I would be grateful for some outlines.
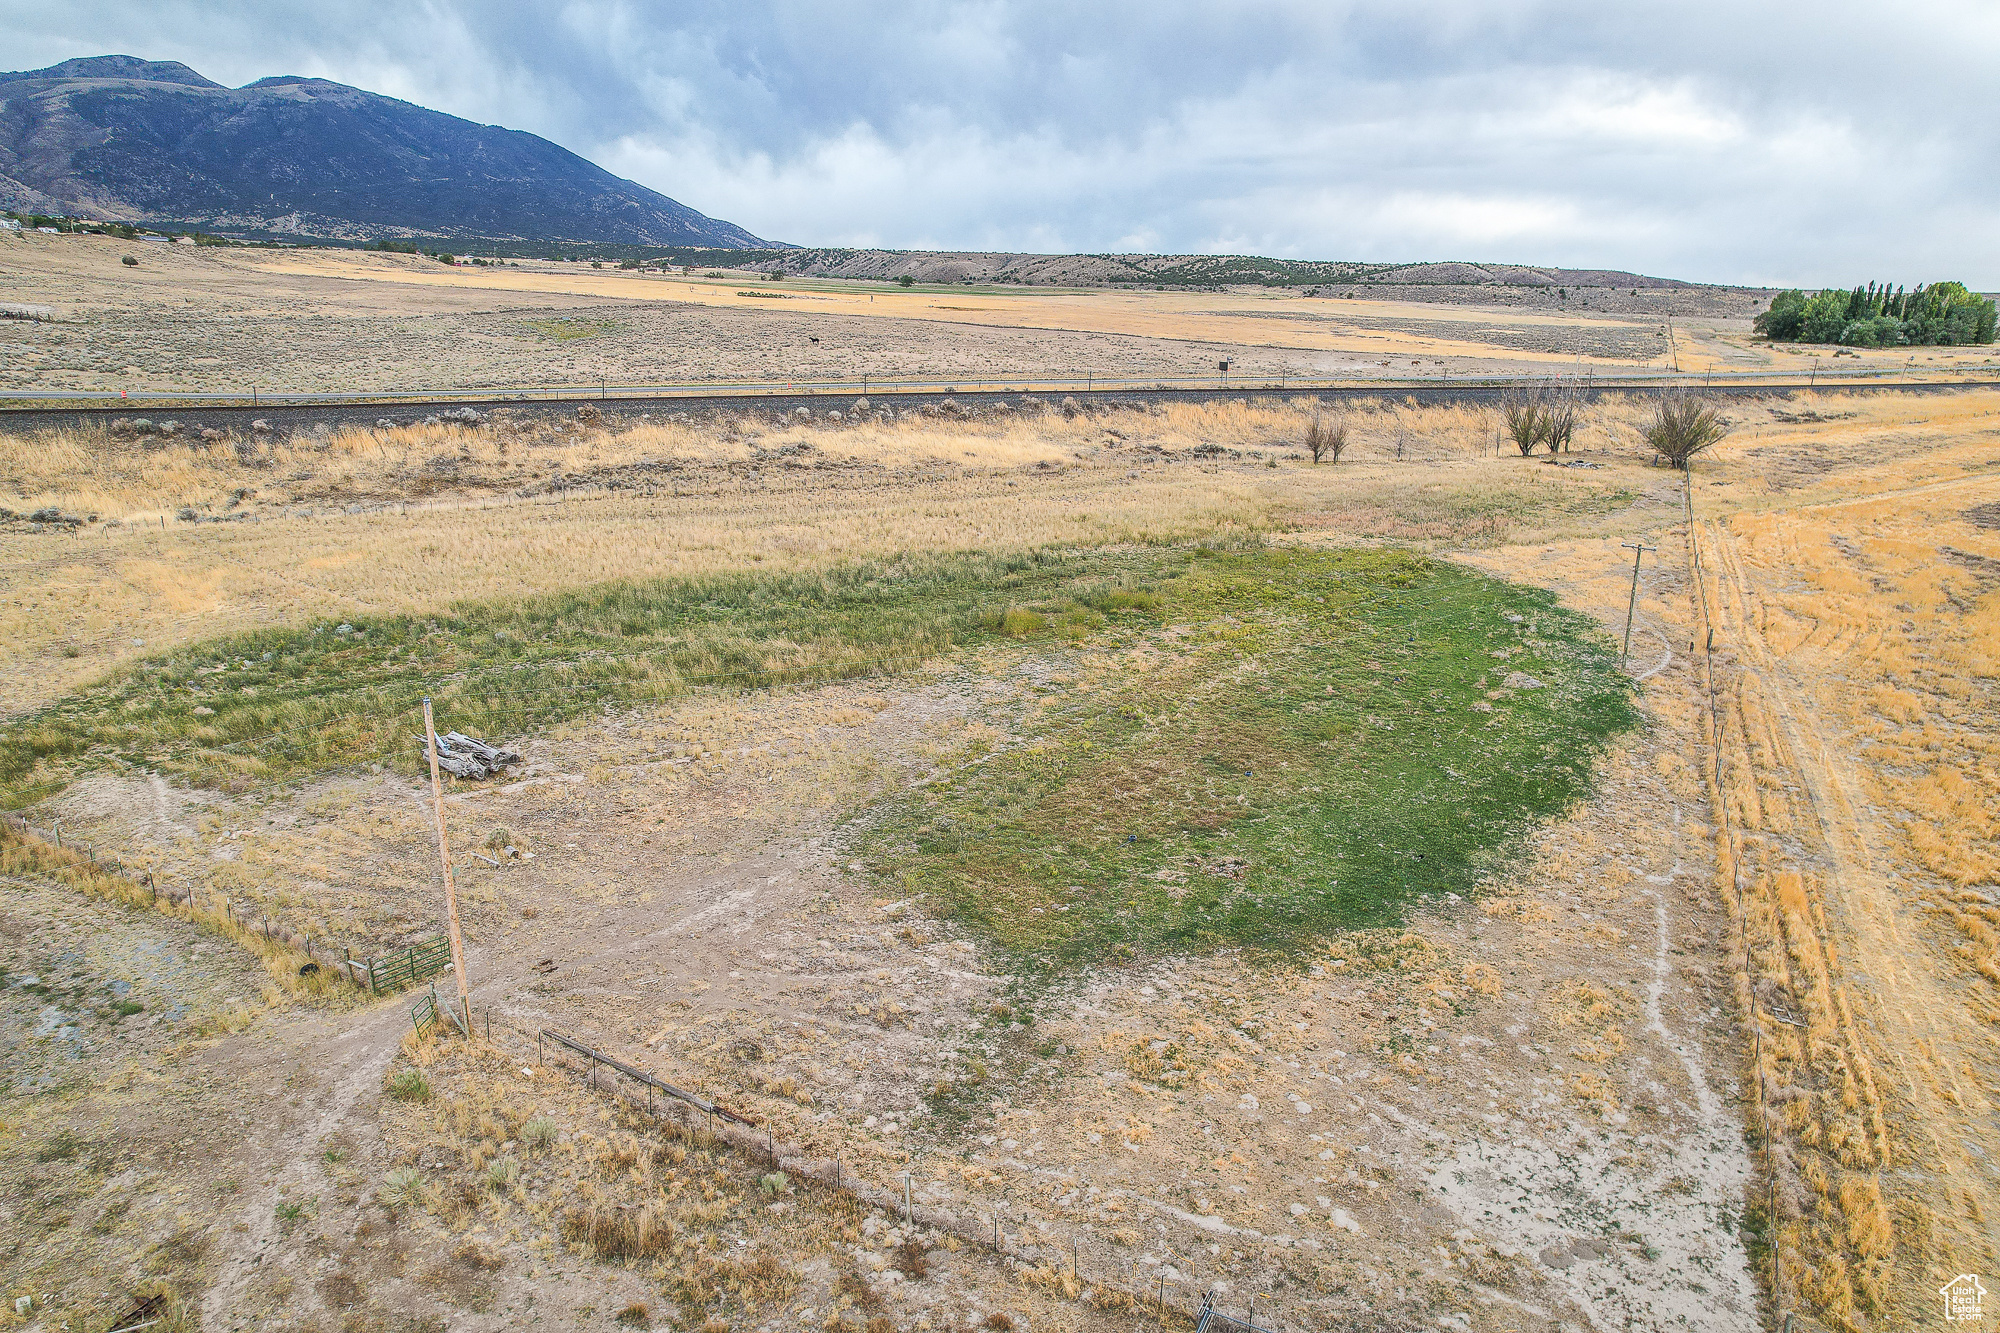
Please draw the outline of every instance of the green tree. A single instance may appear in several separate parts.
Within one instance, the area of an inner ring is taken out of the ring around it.
[[[1869,347],[1897,346],[1903,341],[1902,322],[1889,315],[1878,314],[1850,320],[1841,332],[1840,341],[1848,346]]]
[[[1781,292],[1773,298],[1770,308],[1756,316],[1752,323],[1754,331],[1767,336],[1773,341],[1792,341],[1798,338],[1802,324],[1806,298],[1801,290],[1793,289]]]
[[[1849,293],[1835,290],[1821,292],[1807,301],[1802,312],[1802,322],[1798,340],[1809,343],[1837,343],[1848,322]]]

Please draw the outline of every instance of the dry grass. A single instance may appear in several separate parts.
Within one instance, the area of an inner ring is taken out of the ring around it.
[[[1482,411],[1382,405],[1350,415],[1356,444],[1334,469],[1291,458],[1311,418],[1306,405],[1221,403],[1099,415],[1031,412],[957,420],[925,417],[838,427],[730,420],[708,425],[638,422],[584,432],[443,427],[354,432],[257,446],[270,467],[246,465],[232,442],[176,444],[157,450],[97,433],[0,437],[0,468],[17,510],[48,504],[113,520],[74,537],[0,533],[0,707],[30,707],[120,662],[221,632],[323,616],[416,611],[605,582],[763,569],[802,570],[897,552],[1150,542],[1281,526],[1294,515],[1330,513],[1416,545],[1476,545],[1589,523],[1617,504],[1616,474],[1547,469],[1525,483],[1520,463],[1489,457],[1491,427]],[[1637,407],[1607,403],[1579,445],[1632,450]],[[185,523],[170,517],[184,506],[219,516],[250,512],[258,522]],[[418,506],[400,498],[442,476],[450,486]],[[563,477],[572,479],[569,504],[547,493]]]
[[[159,892],[98,864],[72,848],[58,847],[0,822],[0,874],[30,876],[55,881],[83,894],[167,914],[234,942],[260,960],[270,979],[263,993],[266,1008],[287,997],[326,1001],[353,999],[352,988],[316,967],[303,971],[311,961],[294,933],[276,928],[267,936],[261,926],[234,912],[215,894]],[[246,1008],[215,1021],[225,1031],[248,1026],[255,1012]]]
[[[1978,1267],[1991,1195],[1979,1165],[1999,1146],[1977,1112],[1992,1090],[1973,1069],[2000,1019],[1993,836],[2000,823],[2000,734],[1994,727],[2000,663],[2000,543],[1975,517],[2000,494],[2000,484],[1982,472],[1995,432],[1995,396],[1970,394],[1910,403],[1830,398],[1795,409],[1696,467],[1697,510],[1745,510],[1700,531],[1723,643],[1741,646],[1722,662],[1722,789],[1736,837],[1718,846],[1726,882],[1740,883],[1750,971],[1743,984],[1761,1014],[1761,1080],[1787,1286],[1841,1327],[1916,1320],[1930,1298],[1931,1270]]]

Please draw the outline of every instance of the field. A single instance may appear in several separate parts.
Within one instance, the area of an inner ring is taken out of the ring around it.
[[[1808,361],[1748,339],[1758,294],[1729,289],[1547,292],[1539,288],[1414,287],[1309,296],[1297,291],[1147,291],[814,279],[740,272],[679,276],[527,260],[507,266],[449,267],[416,255],[140,246],[136,268],[120,263],[135,247],[111,238],[29,236],[0,240],[0,273],[12,301],[50,308],[59,319],[7,323],[0,387],[129,391],[343,392],[434,388],[818,382],[1002,382],[1018,388],[1083,380],[1268,382],[1514,373],[1611,373],[1678,366],[1686,372],[1804,370]],[[1990,366],[1989,350],[1920,349],[1919,370]],[[1907,354],[1870,353],[1838,364],[1905,367]]]
[[[1829,1327],[1910,1327],[1954,1272],[1993,1270],[1994,700],[2000,395],[1780,398],[1731,405],[1733,434],[1689,479],[1644,462],[1637,400],[1592,406],[1567,467],[1502,455],[1483,409],[1358,404],[1339,463],[1300,455],[1309,401],[900,414],[843,399],[839,416],[542,419],[173,441],[94,430],[0,437],[5,506],[87,519],[0,528],[0,795],[48,839],[5,832],[0,942],[9,1079],[0,1152],[18,1186],[0,1223],[9,1286],[76,1328],[104,1329],[142,1293],[167,1297],[170,1327],[501,1328],[539,1319],[680,1328],[1069,1329],[1183,1325],[1203,1294],[1272,1328],[1759,1328],[1792,1311]],[[451,725],[522,749],[507,778],[448,787],[476,1038],[412,1032],[408,1006],[299,969],[297,943],[378,956],[432,935],[443,911],[416,721],[426,693]],[[734,1148],[552,1060],[539,1031],[560,1031],[756,1120]],[[1620,661],[1632,541],[1647,543],[1629,663]],[[97,869],[78,845],[144,869],[161,895]]]

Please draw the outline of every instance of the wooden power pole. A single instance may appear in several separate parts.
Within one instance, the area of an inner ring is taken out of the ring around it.
[[[1639,544],[1621,543],[1622,547],[1634,550],[1635,554],[1630,596],[1628,600],[1628,615],[1621,658],[1629,658],[1629,648],[1636,606],[1636,594],[1639,575],[1639,564],[1643,553],[1649,551],[1657,552],[1657,547],[1645,546],[1642,540]],[[455,913],[454,915],[454,942],[456,938]],[[442,825],[440,825],[440,836],[442,836]]]
[[[450,946],[464,1031],[469,1037],[471,1026],[468,990],[454,880],[449,855],[442,800],[437,738],[434,726],[431,698],[426,695],[423,700],[424,719],[432,789],[436,832],[448,912]]]

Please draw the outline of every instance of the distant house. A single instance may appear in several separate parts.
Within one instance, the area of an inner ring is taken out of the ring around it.
[[[43,226],[37,226],[36,231],[43,234],[56,235],[61,234],[60,229],[55,227]]]
[[[164,236],[147,234],[142,234],[138,238],[141,242],[155,244],[170,244],[170,238]]]
[[[187,245],[191,246],[196,243],[194,236],[184,236],[174,237],[174,243],[182,245]]]
[[[22,224],[19,220],[11,218],[0,218],[0,230],[18,231],[22,229]]]

